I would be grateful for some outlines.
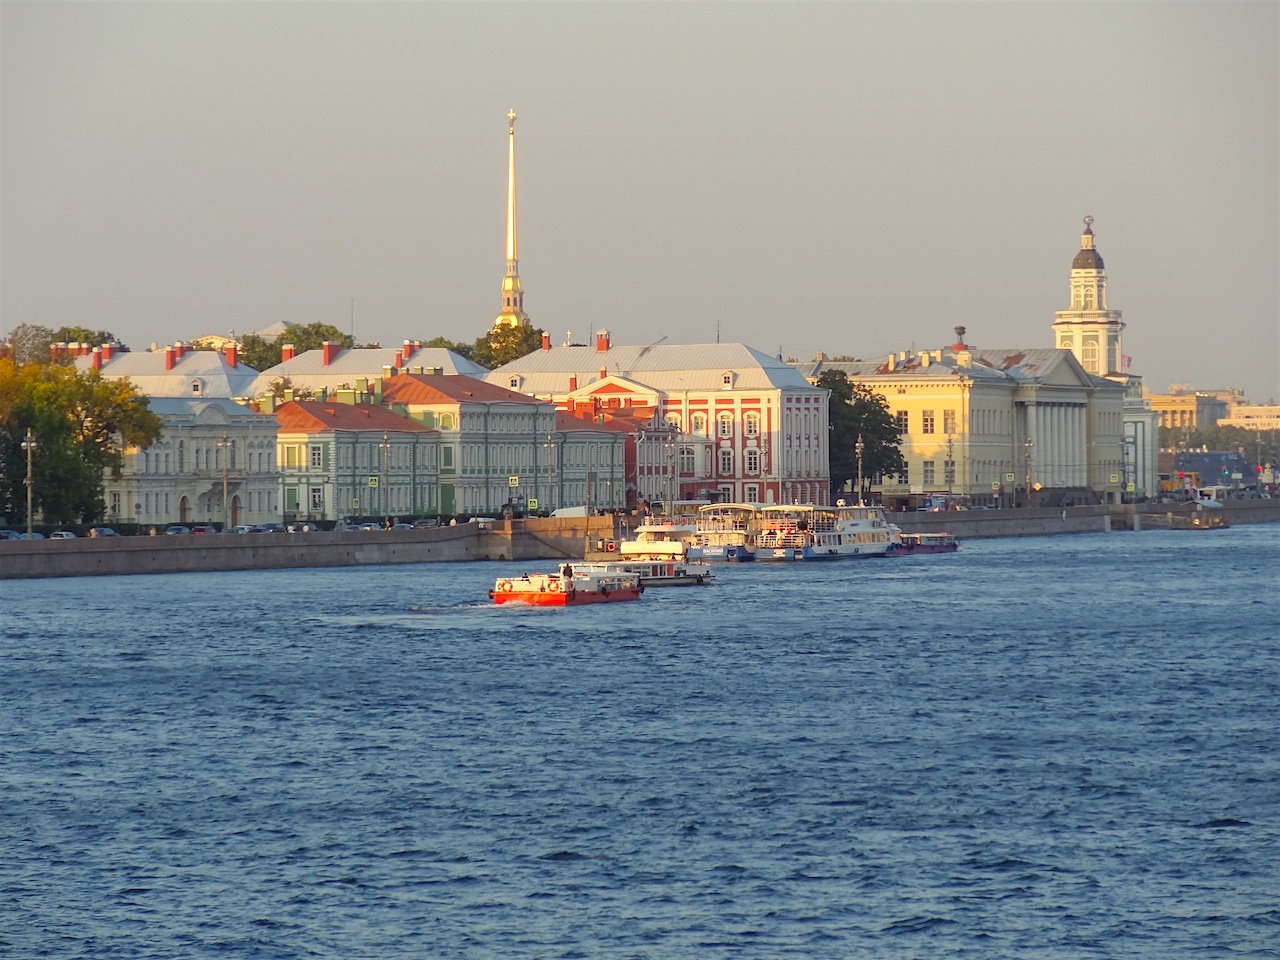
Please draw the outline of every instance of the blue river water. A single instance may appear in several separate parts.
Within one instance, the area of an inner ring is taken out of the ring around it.
[[[712,587],[649,590],[639,602],[558,610],[492,606],[485,594],[497,576],[555,564],[467,563],[293,571],[0,582],[0,956],[19,958],[705,958],[1280,957],[1280,528],[1262,526],[1216,531],[1158,531],[964,542],[957,554],[791,566],[724,565]]]

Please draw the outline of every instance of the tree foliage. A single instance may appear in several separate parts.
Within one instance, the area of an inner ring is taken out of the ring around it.
[[[1159,427],[1158,440],[1162,450],[1195,450],[1204,449],[1214,452],[1236,452],[1243,449],[1246,462],[1252,462],[1260,457],[1266,462],[1275,463],[1280,455],[1280,430],[1257,430],[1233,426],[1216,426],[1189,431],[1179,427]]]
[[[524,324],[517,326],[506,326],[496,327],[476,340],[470,357],[472,361],[491,370],[524,356],[541,348],[544,331],[539,328]]]
[[[442,348],[450,351],[466,359],[473,359],[474,345],[458,342],[453,342],[442,336],[437,336],[423,343],[423,348]]]
[[[26,456],[20,447],[29,427],[38,446],[32,456],[33,508],[49,522],[92,521],[104,516],[103,477],[109,471],[117,478],[121,472],[125,445],[149,446],[161,435],[161,419],[147,409],[147,401],[128,381],[103,378],[97,370],[79,374],[74,367],[41,363],[18,364],[0,360],[0,504],[15,523],[26,521]]]
[[[858,472],[857,442],[860,436],[863,442],[861,473],[864,487],[860,494],[865,496],[865,489],[875,476],[902,473],[906,469],[901,453],[901,433],[885,399],[864,385],[851,383],[841,370],[828,370],[819,375],[816,385],[831,391],[829,413],[831,429],[830,471],[833,499],[847,483],[856,483]]]

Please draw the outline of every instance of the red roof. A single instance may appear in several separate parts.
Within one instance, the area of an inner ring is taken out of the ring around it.
[[[482,402],[542,403],[546,402],[464,375],[439,375],[402,374],[382,380],[383,401],[406,404],[424,404]]]
[[[276,409],[275,416],[282,432],[316,433],[341,430],[352,431],[393,431],[427,433],[434,431],[411,419],[391,412],[382,407],[368,404],[352,405],[342,403],[311,401],[292,401]]]

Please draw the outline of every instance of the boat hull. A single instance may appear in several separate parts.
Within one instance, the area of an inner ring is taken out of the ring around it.
[[[507,604],[512,603],[538,606],[559,607],[576,606],[600,603],[619,602],[639,599],[643,591],[643,586],[631,588],[623,587],[612,590],[604,589],[598,591],[584,590],[573,590],[568,593],[519,590],[503,591],[498,590],[490,591],[490,595],[496,604]]]

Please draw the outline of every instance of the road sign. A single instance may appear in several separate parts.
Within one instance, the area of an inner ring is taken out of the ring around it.
[[[527,505],[529,510],[538,510],[538,498],[528,498]]]
[[[360,507],[360,498],[354,497],[352,503],[352,508],[358,511]]]
[[[993,490],[999,490],[1001,486],[1000,481],[993,481],[991,485]]]
[[[1120,482],[1119,474],[1110,474],[1110,484],[1116,484]]]
[[[1006,482],[1012,483],[1016,480],[1015,474],[1011,473],[1006,473],[1004,478]]]
[[[379,478],[376,476],[368,476],[368,488],[377,488],[379,485]]]
[[[519,477],[514,475],[513,475],[508,477],[508,484],[509,488],[515,488],[519,486]]]

